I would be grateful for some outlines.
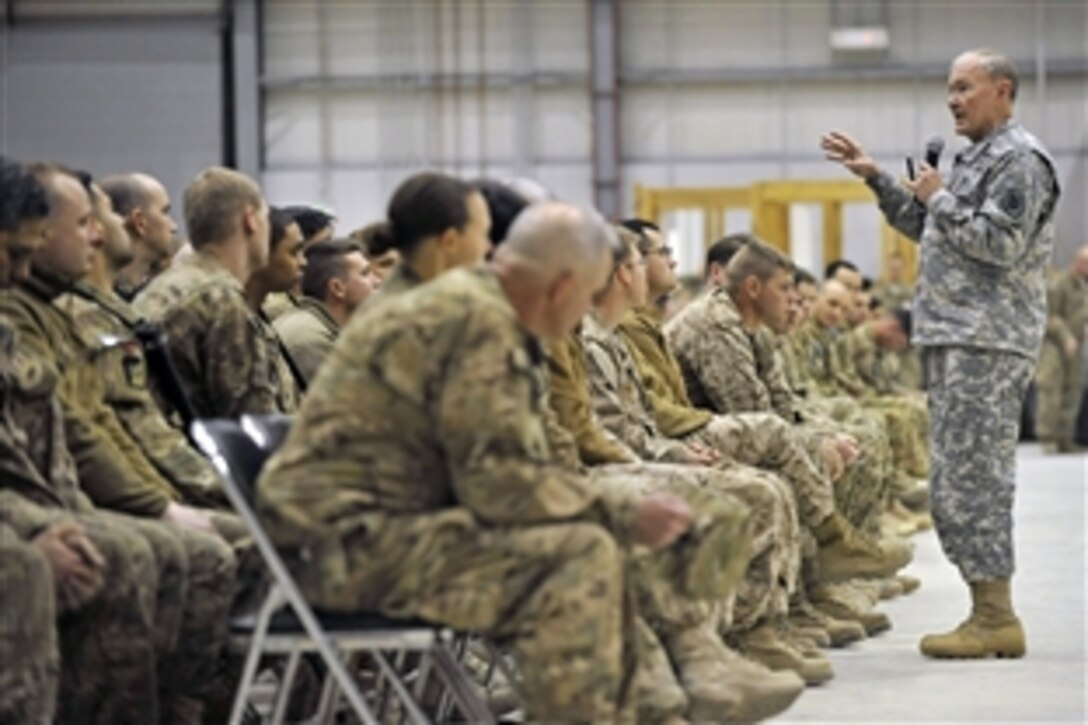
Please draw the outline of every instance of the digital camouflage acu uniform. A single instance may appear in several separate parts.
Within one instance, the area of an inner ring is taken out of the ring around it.
[[[51,302],[61,290],[58,284],[38,275],[0,298],[0,311],[20,336],[19,341],[35,368],[41,368],[55,384],[49,395],[56,393],[63,414],[64,442],[56,442],[34,413],[21,422],[30,446],[60,446],[72,451],[80,488],[86,491],[96,506],[133,515],[118,518],[122,526],[134,529],[151,546],[160,573],[156,616],[156,644],[170,675],[165,681],[174,693],[201,694],[215,668],[226,637],[226,621],[234,594],[235,560],[229,546],[221,538],[139,517],[159,518],[169,501],[180,498],[170,483],[153,467],[105,402],[104,384],[71,318]],[[98,520],[111,517],[104,510]],[[48,453],[41,453],[38,460],[46,460]]]
[[[1088,324],[1088,280],[1080,279],[1069,270],[1060,273],[1049,285],[1047,299],[1048,315],[1036,381],[1039,393],[1036,427],[1040,439],[1054,442],[1064,449],[1073,449],[1076,420],[1083,394],[1083,352],[1086,328]],[[1078,352],[1071,358],[1066,355],[1065,348],[1070,341],[1075,345]]]
[[[273,326],[295,363],[304,379],[309,383],[313,381],[318,370],[333,348],[340,331],[340,327],[320,301],[309,297],[303,297],[295,308],[274,319]]]
[[[449,272],[426,287],[370,301],[346,328],[310,392],[283,448],[271,460],[261,481],[260,515],[275,543],[283,549],[305,593],[316,605],[342,611],[369,610],[396,617],[417,617],[510,640],[524,678],[527,716],[544,721],[611,720],[630,673],[624,640],[624,575],[621,552],[603,522],[623,533],[634,520],[634,494],[607,508],[586,478],[558,461],[543,416],[545,391],[537,368],[542,356],[535,339],[521,329],[493,274],[481,270]]]
[[[28,537],[21,537],[0,518],[0,723],[25,723],[29,725],[48,725],[53,722],[60,671],[53,578],[49,563]]]
[[[170,349],[180,377],[198,416],[209,418],[237,418],[244,414],[262,414],[294,411],[298,392],[281,388],[292,381],[272,352],[278,349],[278,342],[270,327],[248,308],[242,283],[210,255],[198,251],[174,265],[153,280],[137,297],[134,306],[139,315],[161,326],[168,337]]]
[[[868,181],[888,222],[911,239],[920,240],[920,276],[913,309],[912,340],[923,349],[931,419],[931,496],[934,521],[945,552],[967,581],[1009,578],[1013,571],[1012,510],[1015,475],[1015,454],[1022,403],[1033,374],[1046,323],[1046,265],[1053,248],[1053,213],[1060,193],[1052,160],[1039,141],[1013,120],[957,154],[948,182],[922,206],[886,172]]]
[[[891,480],[883,431],[871,425],[851,422],[848,412],[854,409],[853,402],[840,411],[809,410],[796,399],[783,370],[775,338],[768,332],[750,332],[746,330],[734,303],[724,288],[714,290],[696,299],[665,327],[666,337],[680,367],[687,390],[694,404],[720,413],[773,412],[789,423],[797,425],[810,456],[817,456],[820,443],[828,434],[843,431],[855,436],[861,444],[861,456],[833,486],[833,505],[855,526],[871,534],[877,529]],[[813,492],[819,504],[817,510],[825,510],[824,494]],[[823,415],[829,412],[845,413],[841,419],[832,420]],[[814,520],[801,518],[810,527]],[[797,490],[799,497],[807,494]]]

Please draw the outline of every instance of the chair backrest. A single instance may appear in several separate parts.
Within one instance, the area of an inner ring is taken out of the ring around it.
[[[359,690],[314,613],[307,603],[285,564],[258,520],[255,511],[256,482],[262,468],[271,451],[260,446],[250,437],[239,422],[232,420],[196,420],[191,426],[192,438],[213,463],[223,482],[226,493],[235,511],[247,528],[273,579],[318,649],[357,717],[366,725],[377,725]]]
[[[242,428],[261,449],[269,453],[275,452],[283,443],[289,433],[292,422],[291,416],[280,413],[263,415],[243,415],[241,423]]]

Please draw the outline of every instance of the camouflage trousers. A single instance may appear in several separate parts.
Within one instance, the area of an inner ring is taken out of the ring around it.
[[[887,431],[881,417],[863,410],[853,399],[845,398],[818,399],[805,407],[814,416],[800,428],[809,436],[812,446],[824,436],[834,433],[847,433],[859,442],[860,455],[834,483],[833,490],[834,507],[855,527],[870,534],[876,534],[880,529],[880,518],[897,475],[892,463]]]
[[[1034,371],[1034,360],[1012,353],[963,347],[924,347],[923,358],[928,386],[931,421],[931,500],[933,520],[944,552],[966,581],[1007,578],[1015,571],[1012,523],[1016,467],[1015,457],[1022,405]]]
[[[666,637],[681,630],[710,622],[726,629],[785,610],[799,569],[799,527],[796,501],[789,485],[773,473],[731,462],[719,468],[657,463],[611,465],[593,469],[595,481],[604,473],[639,487],[639,491],[666,490],[683,498],[698,511],[707,507],[707,501],[739,501],[748,508],[751,524],[750,559],[744,577],[733,594],[718,602],[690,600],[676,594],[666,581],[640,581],[639,611],[659,635]]]
[[[801,521],[813,526],[824,520],[833,510],[832,484],[820,465],[815,462],[810,452],[806,450],[804,437],[790,424],[773,413],[742,413],[715,416],[708,424],[687,438],[688,442],[698,442],[717,451],[730,461],[774,472],[779,476],[773,479],[776,486],[781,485],[783,478],[793,489],[795,501],[791,508],[798,511]]]
[[[53,722],[60,671],[53,578],[49,563],[33,544],[20,540],[13,530],[0,524],[0,722],[4,725],[48,725]]]
[[[61,614],[58,623],[62,667],[61,688],[58,704],[57,722],[80,724],[144,723],[158,721],[159,709],[156,640],[156,607],[159,583],[157,561],[149,542],[132,527],[110,515],[94,512],[73,515],[58,510],[57,520],[76,518],[105,560],[104,585],[95,598],[77,611]]]
[[[927,442],[929,426],[929,417],[924,396],[894,396],[867,397],[861,401],[864,408],[883,417],[885,421],[894,464],[897,469],[915,478],[927,478],[929,474],[929,454]]]
[[[157,521],[104,513],[115,518],[122,525],[132,526],[151,546],[158,568],[158,584],[155,614],[155,643],[158,654],[161,692],[164,697],[183,696],[199,697],[214,694],[228,632],[228,622],[235,593],[235,558],[230,545],[220,536],[180,528]]]
[[[627,644],[635,642],[632,606],[627,593],[626,556],[607,529],[592,522],[571,522],[509,527],[482,526],[466,508],[451,509],[408,514],[364,513],[343,527],[340,537],[324,537],[310,554],[287,552],[288,561],[308,599],[317,606],[337,611],[376,611],[395,618],[418,618],[491,637],[514,652],[524,683],[523,700],[528,718],[544,722],[613,721],[634,669],[634,656]]]
[[[1044,441],[1065,444],[1073,443],[1077,419],[1083,394],[1084,378],[1083,370],[1084,362],[1080,353],[1070,360],[1055,344],[1048,342],[1043,345],[1035,379],[1038,391],[1036,418],[1036,430],[1038,438]]]

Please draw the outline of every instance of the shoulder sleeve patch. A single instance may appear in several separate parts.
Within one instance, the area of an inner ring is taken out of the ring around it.
[[[1000,208],[1012,219],[1018,219],[1023,215],[1026,205],[1024,193],[1019,188],[1009,188],[1004,191],[999,203]]]

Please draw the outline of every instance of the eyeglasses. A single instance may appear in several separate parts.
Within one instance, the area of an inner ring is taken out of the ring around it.
[[[653,249],[647,250],[644,254],[645,258],[652,255],[659,255],[663,257],[671,257],[674,251],[672,247],[667,245],[666,245]]]

